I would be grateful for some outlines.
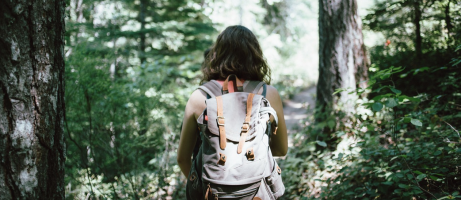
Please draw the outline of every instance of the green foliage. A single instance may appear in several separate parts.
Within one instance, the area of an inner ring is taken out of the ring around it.
[[[90,1],[78,2],[72,1],[68,10],[66,46],[66,149],[66,198],[71,199],[99,198],[108,199],[147,199],[162,198],[168,196],[183,197],[181,188],[180,170],[176,162],[176,153],[179,133],[185,105],[189,95],[197,84],[204,50],[211,44],[210,35],[215,31],[194,0],[179,1]],[[144,20],[144,29],[138,26]],[[143,49],[142,39],[148,45]],[[140,3],[146,3],[142,11]],[[141,20],[141,12],[145,13]]]
[[[285,178],[287,186],[287,199],[408,199],[412,198],[421,199],[451,199],[458,198],[461,184],[461,172],[458,167],[461,162],[461,136],[456,127],[461,127],[460,113],[461,105],[454,102],[460,102],[461,68],[458,56],[443,68],[438,67],[426,70],[420,69],[415,78],[423,78],[437,72],[442,75],[432,82],[439,90],[412,96],[408,96],[394,84],[399,79],[407,79],[398,75],[405,69],[401,67],[391,67],[387,69],[375,71],[370,79],[368,87],[370,99],[364,98],[358,100],[356,113],[350,129],[344,129],[346,133],[339,131],[337,135],[342,135],[342,139],[334,150],[328,151],[323,150],[316,145],[324,146],[325,144],[312,138],[300,138],[281,165],[285,170]],[[306,132],[301,134],[310,133],[313,127],[307,127]],[[356,93],[361,93],[360,88]]]

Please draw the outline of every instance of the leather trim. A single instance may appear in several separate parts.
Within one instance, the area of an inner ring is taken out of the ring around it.
[[[247,136],[247,132],[242,132],[241,135],[238,146],[237,152],[239,155],[242,151],[243,146],[245,142]]]
[[[223,151],[226,147],[226,137],[225,128],[224,123],[225,125],[225,120],[223,110],[223,105],[222,96],[218,96],[216,97],[217,105],[217,121],[219,129],[220,147]]]
[[[207,200],[208,200],[209,195],[213,195],[212,194],[211,188],[209,183],[205,194],[205,195],[204,199]]]
[[[254,93],[250,93],[248,96],[247,101],[247,111],[245,121],[246,123],[250,123],[251,117],[252,108],[253,104],[253,99],[255,94]]]
[[[247,158],[249,161],[253,161],[255,157],[253,147],[249,147],[251,148],[248,148],[246,154]]]
[[[249,124],[251,120],[251,116],[253,103],[254,93],[250,93],[248,96],[247,101],[247,108],[245,120],[243,125],[242,128],[241,136],[239,142],[237,152],[239,154],[242,152],[243,146],[245,142],[248,132],[249,128]]]
[[[243,85],[239,78],[236,75],[232,74],[228,76],[224,82],[223,85],[222,90],[223,88],[223,94],[228,93],[228,84],[229,78],[234,76],[236,80],[237,86],[237,91],[241,92],[242,90],[243,92]]]
[[[219,153],[220,157],[220,159],[219,159],[217,164],[222,165],[224,166],[227,158],[225,154],[221,153]]]

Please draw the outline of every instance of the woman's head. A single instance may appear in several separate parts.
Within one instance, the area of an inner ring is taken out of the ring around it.
[[[237,77],[247,80],[253,80],[264,81],[270,85],[270,69],[265,60],[260,46],[254,34],[244,26],[237,25],[227,27],[218,37],[214,45],[206,57],[202,67],[202,72],[204,76],[201,82],[216,79],[225,79],[228,75],[233,74],[237,75]]]

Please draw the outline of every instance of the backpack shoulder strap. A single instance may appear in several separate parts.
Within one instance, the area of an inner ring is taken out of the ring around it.
[[[206,93],[211,97],[221,96],[222,94],[222,88],[221,84],[214,80],[212,80],[208,82],[198,87],[198,88]]]
[[[265,82],[255,81],[250,81],[245,85],[244,83],[244,91],[246,92],[253,93],[257,94],[261,88],[262,86],[263,88],[263,92],[262,94],[265,98],[266,96],[266,86]]]

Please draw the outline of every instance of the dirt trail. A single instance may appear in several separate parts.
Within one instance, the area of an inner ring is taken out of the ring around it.
[[[292,147],[292,134],[297,132],[303,119],[307,118],[308,116],[307,112],[307,108],[314,109],[315,105],[316,86],[312,86],[297,94],[291,99],[284,100],[284,114],[286,122],[288,132],[289,140],[289,146]]]

